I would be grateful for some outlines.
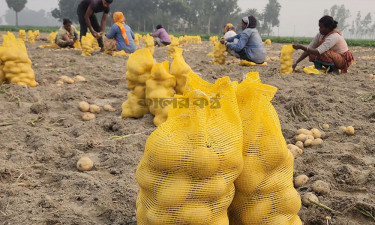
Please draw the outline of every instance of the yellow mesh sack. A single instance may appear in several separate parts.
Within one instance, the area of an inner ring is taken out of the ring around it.
[[[177,84],[176,85],[175,89],[177,94],[182,95],[185,89],[186,81],[187,77],[192,70],[188,64],[186,63],[181,52],[181,54],[177,54],[171,64],[170,73],[174,76],[175,76]]]
[[[288,149],[284,138],[282,134],[278,116],[274,108],[270,102],[276,92],[277,88],[260,83],[259,73],[249,73],[246,80],[238,85],[237,97],[243,129],[243,152],[244,168],[241,174],[235,182],[236,192],[234,199],[229,209],[230,220],[231,224],[240,225],[256,224],[273,225],[293,224],[300,225],[302,224],[297,215],[301,206],[300,196],[293,186],[293,156]]]
[[[73,46],[75,49],[82,49],[81,42],[78,40],[76,40]]]
[[[31,43],[35,43],[35,37],[33,31],[29,30],[28,33],[28,42]]]
[[[0,86],[4,81],[5,83],[5,74],[3,70],[3,66],[4,67],[1,63],[0,61]],[[1,53],[1,48],[0,51]]]
[[[26,39],[26,31],[24,30],[19,30],[19,38],[23,40],[24,42]]]
[[[182,49],[177,47],[179,46],[179,39],[171,35],[171,43],[172,44],[168,45],[168,57],[170,58],[174,58],[175,56],[175,54],[179,54],[181,52],[182,55]]]
[[[145,88],[146,90],[146,79],[150,76],[154,61],[153,57],[148,49],[139,49],[132,54],[129,58],[127,62],[127,73],[126,71],[127,86],[130,92],[128,92],[127,100],[122,105],[122,111],[121,118],[127,118],[131,117],[136,118],[140,118],[149,112],[145,97],[146,97]]]
[[[215,44],[218,40],[218,36],[212,36],[209,38],[209,42],[213,44]]]
[[[292,45],[286,45],[282,47],[281,56],[280,55],[281,73],[284,74],[291,74],[293,71],[292,64],[293,66],[292,56],[294,52],[294,49]]]
[[[224,54],[226,50],[226,46],[218,41],[218,42],[215,43],[213,52],[214,58],[214,64],[224,64],[226,59],[226,58],[225,54]]]
[[[20,85],[26,85],[32,87],[38,86],[35,80],[35,75],[33,70],[31,66],[32,63],[28,56],[24,42],[22,39],[16,39],[14,35],[8,32],[8,34],[3,36],[3,46],[0,50],[0,61],[2,73],[1,77],[2,82],[13,83]]]
[[[174,89],[176,86],[176,78],[169,73],[169,63],[170,62],[166,61],[162,63],[155,63],[151,71],[151,75],[148,78],[146,82],[146,99],[150,101],[149,106],[149,110],[154,116],[155,114],[154,123],[157,127],[158,126],[167,120],[168,114],[169,109],[171,105],[170,104],[164,105],[175,95]]]
[[[57,32],[52,32],[49,34],[48,41],[52,44],[56,43],[55,42],[56,36],[57,36]]]
[[[154,38],[148,34],[144,37],[145,47],[146,48],[148,48],[153,56],[155,48],[154,43]]]
[[[242,132],[235,91],[237,85],[230,82],[228,77],[219,80],[214,84],[209,85],[192,72],[188,78],[186,91],[183,96],[178,96],[176,101],[181,104],[170,109],[168,120],[160,126],[151,134],[146,143],[144,155],[137,169],[136,177],[140,190],[137,200],[137,221],[139,225],[148,224],[172,225],[181,224],[204,224],[229,225],[227,210],[234,196],[234,187],[233,183],[242,170]],[[216,108],[211,107],[212,95],[219,99],[220,107]],[[204,84],[194,87],[195,84]]]
[[[39,30],[35,30],[34,33],[35,40],[36,38],[37,40],[40,36],[40,31]]]
[[[91,53],[93,49],[92,46],[92,40],[93,38],[91,34],[91,36],[89,35],[85,35],[87,36],[83,36],[81,40],[82,54],[80,55],[85,56],[91,56]]]

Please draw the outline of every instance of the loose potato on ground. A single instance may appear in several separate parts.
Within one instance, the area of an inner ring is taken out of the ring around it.
[[[83,77],[78,75],[79,76],[76,76],[72,79],[76,82],[82,82],[87,80]]]
[[[103,108],[105,111],[111,111],[112,112],[116,110],[110,105],[104,105]]]
[[[355,131],[353,126],[348,126],[345,131],[346,133],[346,134],[350,135],[354,135]]]
[[[320,138],[316,138],[318,139],[314,139],[311,144],[313,146],[321,145],[323,142],[324,141]]]
[[[322,127],[323,129],[328,130],[330,128],[329,124],[323,124]]]
[[[314,182],[312,186],[313,191],[320,194],[326,194],[330,193],[330,185],[327,183],[321,180],[318,180]]]
[[[90,110],[90,106],[87,102],[83,101],[82,100],[79,104],[79,107],[80,111],[84,112],[88,112]]]
[[[87,112],[83,114],[82,117],[83,120],[86,121],[94,120],[96,118],[95,114],[94,114]]]
[[[99,114],[100,112],[101,111],[99,106],[93,104],[91,105],[90,106],[90,112],[92,113]]]
[[[310,202],[309,199],[313,201],[318,203],[319,201],[318,197],[313,193],[312,192],[309,192],[305,193],[302,197],[302,203],[306,206],[310,206],[314,204]]]
[[[288,146],[287,146],[290,151],[293,155],[295,157],[302,155],[303,152],[302,149],[301,149],[298,147],[292,144],[288,144]]]
[[[74,82],[75,81],[71,78],[69,78],[65,80],[64,81],[69,84],[73,84]]]
[[[341,132],[346,132],[347,127],[344,126],[340,126],[339,129]]]
[[[312,136],[315,138],[320,138],[321,136],[321,131],[319,129],[315,128],[313,128],[312,130],[311,128]]]
[[[297,141],[295,145],[301,149],[305,148],[304,147],[304,145],[302,141]]]
[[[299,141],[303,142],[307,139],[307,135],[303,134],[299,134],[295,139],[297,140],[295,141]]]
[[[59,86],[60,86],[64,84],[63,80],[58,80],[57,82],[56,80],[56,85]]]
[[[303,128],[298,130],[297,129],[297,134],[313,135],[311,134],[313,133],[309,130]]]
[[[88,171],[92,169],[93,167],[93,162],[90,158],[86,157],[82,157],[82,159],[81,157],[77,163],[77,169],[80,171]]]
[[[300,187],[307,183],[307,181],[310,179],[305,175],[300,175],[298,176],[294,179],[295,188],[296,187]]]
[[[308,139],[304,142],[304,146],[307,147],[311,146],[313,142],[313,140],[309,139]]]

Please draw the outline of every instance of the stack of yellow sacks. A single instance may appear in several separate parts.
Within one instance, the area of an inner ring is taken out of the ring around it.
[[[170,104],[163,106],[163,100],[174,97],[174,89],[176,85],[176,78],[169,73],[169,63],[170,62],[166,61],[162,63],[155,63],[151,71],[150,77],[146,80],[146,99],[151,99],[153,100],[152,104],[149,104],[149,109],[152,114],[155,115],[154,120],[154,125],[158,126],[166,121],[168,116],[168,112],[171,105]]]
[[[0,83],[6,82],[9,83],[15,83],[19,85],[26,85],[32,87],[38,86],[35,80],[35,75],[33,70],[31,66],[32,63],[28,56],[24,42],[22,39],[16,39],[14,35],[8,32],[8,34],[3,36],[3,46],[0,47]]]
[[[24,30],[19,30],[19,38],[23,40],[24,42],[26,39],[26,31]]]
[[[33,31],[29,30],[28,33],[28,42],[31,43],[35,43],[35,37]]]
[[[172,36],[171,39],[171,43],[168,47],[168,56],[169,58],[173,58],[176,52],[178,54],[180,51],[182,54],[182,49],[177,47],[179,46],[179,39],[175,37]]]
[[[56,36],[57,36],[57,32],[52,32],[49,34],[48,41],[52,44],[56,43],[55,42]]]
[[[36,38],[37,40],[40,36],[40,34],[39,30],[35,30],[34,33],[35,40]]]
[[[149,112],[146,100],[146,79],[150,76],[154,61],[153,57],[148,49],[139,49],[129,57],[127,64],[127,73],[126,71],[127,86],[130,91],[128,92],[127,99],[122,105],[122,109],[121,118],[140,118]]]
[[[176,94],[181,95],[184,93],[186,84],[187,77],[192,71],[191,67],[186,63],[182,55],[182,52],[175,55],[174,59],[171,64],[170,72],[176,79],[176,86],[175,88]]]
[[[226,59],[225,53],[226,51],[226,46],[218,41],[217,41],[214,46],[213,54],[214,58],[214,64],[224,64]]]
[[[143,40],[145,44],[145,48],[149,49],[152,55],[154,54],[155,47],[154,44],[154,38],[148,34],[145,36],[143,36]]]
[[[137,47],[139,46],[142,39],[142,35],[141,35],[137,33],[135,35],[134,42]]]
[[[280,59],[281,69],[281,73],[284,74],[289,74],[293,73],[293,71],[292,64],[293,66],[292,56],[294,52],[294,49],[292,45],[284,45],[282,49]]]

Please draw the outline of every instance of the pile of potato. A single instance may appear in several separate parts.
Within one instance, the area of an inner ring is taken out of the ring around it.
[[[373,80],[375,80],[375,75],[371,74],[368,74],[367,77]]]
[[[291,74],[293,71],[292,64],[293,66],[292,56],[294,52],[294,49],[292,45],[284,45],[282,49],[280,59],[281,69],[281,73],[284,74]]]
[[[302,128],[302,129],[297,130],[297,134],[295,138],[295,144],[288,144],[288,147],[294,156],[298,156],[302,154],[303,152],[302,148],[313,146],[317,146],[322,144],[323,143],[323,139],[325,135],[325,132],[320,130],[316,128],[313,128],[310,130]],[[329,128],[329,124],[324,124],[328,126],[328,128],[325,129]],[[327,127],[325,126],[323,125],[323,127]]]
[[[93,104],[90,104],[84,101],[80,101],[79,104],[78,108],[79,108],[82,113],[83,111],[82,118],[85,122],[86,121],[94,120],[96,118],[96,114],[100,114],[101,110],[101,107],[97,105]],[[110,105],[104,105],[103,108],[104,111],[108,111],[113,112],[116,110]]]
[[[321,195],[325,195],[329,194],[331,189],[330,185],[326,182],[321,180],[316,180],[310,187],[306,186],[309,180],[309,177],[303,174],[298,176],[294,178],[294,184],[296,188],[304,187],[308,187],[309,189],[308,188],[309,191],[304,194],[301,198],[302,198],[302,203],[306,206],[314,205],[313,204],[309,199],[319,204],[319,200],[315,193]]]
[[[130,56],[127,63],[127,73],[126,71],[127,86],[130,91],[128,92],[127,99],[122,105],[122,109],[121,118],[127,118],[131,117],[134,118],[140,118],[150,112],[146,103],[146,81],[151,74],[151,70],[154,64],[154,60],[152,55],[149,49],[139,49]]]
[[[78,75],[73,78],[71,78],[67,76],[61,76],[59,80],[57,82],[56,80],[56,85],[59,86],[63,85],[64,83],[71,84],[78,82],[83,82],[87,80],[82,76],[80,76]]]
[[[12,83],[16,83],[19,85],[26,85],[32,87],[38,86],[35,80],[35,75],[33,70],[31,66],[32,63],[28,56],[24,42],[20,39],[17,40],[13,34],[8,32],[8,34],[2,36],[4,37],[3,46],[0,47],[0,84],[3,82]]]
[[[346,126],[341,126],[339,127],[340,131],[344,132],[348,135],[353,135],[355,134],[355,130],[353,126],[344,127]]]
[[[225,54],[226,50],[226,46],[225,45],[220,43],[221,42],[216,42],[214,46],[213,54],[214,58],[213,62],[215,63],[213,64],[225,64],[226,57]]]

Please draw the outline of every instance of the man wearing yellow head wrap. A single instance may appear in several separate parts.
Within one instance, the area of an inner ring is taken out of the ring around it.
[[[113,15],[113,25],[109,33],[105,35],[105,41],[104,39],[105,46],[104,46],[106,50],[116,50],[120,51],[124,50],[127,53],[133,53],[136,49],[136,47],[134,41],[135,36],[131,29],[128,25],[125,24],[125,18],[122,12],[115,12]]]

